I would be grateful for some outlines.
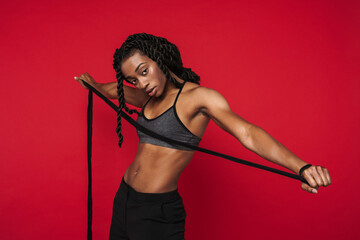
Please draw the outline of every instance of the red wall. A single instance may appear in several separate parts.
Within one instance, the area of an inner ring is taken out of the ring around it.
[[[87,92],[72,77],[89,72],[99,82],[116,81],[112,65],[112,55],[130,33],[145,32],[165,37],[179,47],[185,67],[190,67],[201,76],[201,85],[215,89],[225,96],[234,112],[264,129],[306,162],[328,167],[334,183],[313,195],[302,190],[298,181],[198,152],[180,178],[179,187],[188,215],[186,222],[186,239],[294,239],[356,239],[360,233],[358,226],[359,204],[359,123],[360,1],[347,1],[205,1],[138,1],[11,1],[3,2],[0,12],[1,29],[0,146],[0,230],[2,239],[86,239],[87,215],[86,206],[87,196],[86,122]],[[123,132],[125,141],[121,149],[117,147],[116,113],[99,98],[94,96],[93,175],[93,239],[108,239],[113,199],[123,174],[135,156],[137,140],[135,129],[125,121]],[[236,139],[211,122],[200,146],[272,167],[282,168],[245,149]]]

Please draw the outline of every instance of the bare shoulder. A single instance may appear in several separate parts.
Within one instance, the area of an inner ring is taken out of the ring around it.
[[[221,111],[226,112],[231,111],[230,107],[225,97],[216,90],[211,88],[198,85],[199,84],[189,82],[185,85],[184,90],[188,100],[187,104],[192,107],[193,110],[198,113],[202,113],[208,116],[214,116],[217,112]]]
[[[216,90],[208,87],[201,86],[197,84],[193,83],[188,83],[187,90],[189,94],[189,96],[193,101],[198,103],[199,107],[207,108],[206,107],[208,106],[213,105],[220,105],[227,104],[227,102],[223,95],[221,94]]]
[[[200,98],[213,97],[217,96],[221,96],[221,94],[217,91],[211,88],[206,87],[198,85],[198,84],[190,82],[188,82],[184,88],[183,91],[187,94],[191,95],[191,97]]]

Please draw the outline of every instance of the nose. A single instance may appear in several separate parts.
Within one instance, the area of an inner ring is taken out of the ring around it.
[[[147,87],[149,83],[143,80],[138,80],[140,88],[146,90],[146,86]]]

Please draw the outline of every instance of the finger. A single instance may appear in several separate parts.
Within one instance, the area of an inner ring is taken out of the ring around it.
[[[82,74],[80,75],[80,79],[87,79],[87,76],[85,72],[84,74]]]
[[[85,80],[86,82],[90,84],[94,82],[95,82],[93,78],[86,72],[82,74],[81,73],[80,78]]]
[[[308,185],[304,183],[302,183],[301,186],[302,189],[310,193],[312,193],[317,194],[318,192],[316,188],[313,188]]]
[[[311,182],[308,182],[312,187],[321,186],[322,184],[321,178],[320,177],[318,173],[317,174],[316,166],[311,166],[311,167],[305,170],[304,173],[305,175],[312,176],[310,177],[314,180],[311,184]]]
[[[329,186],[332,182],[328,169],[325,168],[323,169],[326,177],[329,183]]]
[[[80,78],[75,76],[74,79],[78,81],[81,85],[83,87],[86,89],[88,89],[84,84],[82,80],[84,79],[80,79]]]
[[[316,167],[318,173],[320,176],[322,180],[323,184],[324,187],[325,185],[325,187],[329,185],[329,184],[324,172],[323,171],[323,167],[319,166]]]
[[[311,173],[313,176],[318,186],[323,186],[324,184],[324,183],[319,173],[319,168],[321,168],[321,166],[314,166],[311,172]]]
[[[309,168],[305,170],[302,175],[309,184],[310,186],[314,188],[317,187],[317,184],[313,177],[310,173],[311,172],[307,170],[311,169]]]

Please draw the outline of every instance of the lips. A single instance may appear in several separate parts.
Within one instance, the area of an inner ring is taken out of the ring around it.
[[[145,91],[148,93],[146,94],[150,94],[153,90],[155,87],[151,88],[149,91]]]
[[[152,88],[148,93],[147,91],[148,95],[153,96],[154,95],[156,90],[154,89],[157,87]]]
[[[146,91],[148,94],[156,87],[152,88],[148,91]]]

